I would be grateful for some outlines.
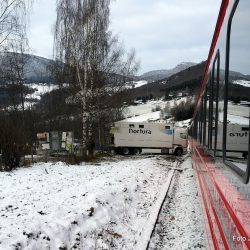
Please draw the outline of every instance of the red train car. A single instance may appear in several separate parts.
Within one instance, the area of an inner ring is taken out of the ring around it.
[[[250,109],[250,0],[223,0],[221,6],[204,73],[197,99],[191,130],[192,156],[193,168],[195,169],[204,219],[207,238],[207,249],[250,249],[250,185],[249,181],[250,171],[250,162],[249,158],[250,146],[250,139],[249,135],[250,121],[249,117]]]

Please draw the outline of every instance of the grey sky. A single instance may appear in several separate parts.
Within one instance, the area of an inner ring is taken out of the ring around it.
[[[118,0],[112,1],[111,8],[111,29],[114,34],[118,34],[121,41],[127,50],[135,48],[137,55],[141,62],[141,68],[139,74],[150,70],[171,68],[181,62],[199,62],[206,59],[208,52],[220,5],[220,1],[216,0],[203,1],[197,0],[180,0],[176,1],[170,0]],[[48,5],[48,0],[37,0],[34,6],[30,20],[31,21],[30,30],[30,45],[33,50],[34,54],[46,57],[52,57],[53,53],[53,46],[52,25],[55,20],[55,0],[50,0]]]

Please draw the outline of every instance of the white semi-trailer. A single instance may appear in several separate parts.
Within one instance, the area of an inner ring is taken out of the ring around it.
[[[247,158],[248,154],[249,132],[249,125],[231,124],[227,124],[226,148],[226,155],[229,157],[240,157]],[[218,128],[217,142],[216,151],[216,155],[218,156],[222,156],[223,142],[223,124],[219,121]],[[214,128],[212,131],[212,150],[214,147],[215,135]],[[207,133],[207,137],[208,137],[208,131]],[[206,138],[206,143],[208,139]]]
[[[139,154],[142,152],[152,152],[167,153],[171,154],[172,153],[180,156],[184,152],[186,151],[188,145],[187,130],[188,129],[176,127],[172,124],[148,122],[136,122],[120,121],[115,123],[115,126],[111,130],[112,138],[112,142],[114,146],[117,153],[121,153],[126,155],[131,154]]]

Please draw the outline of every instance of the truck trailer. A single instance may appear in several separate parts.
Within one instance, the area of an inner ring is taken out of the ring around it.
[[[116,153],[120,153],[125,155],[134,154],[139,154],[143,152],[154,153],[158,153],[175,154],[179,156],[183,154],[186,150],[188,145],[187,130],[186,128],[175,127],[174,124],[168,124],[161,122],[136,122],[120,121],[115,123],[114,127],[111,130],[111,141],[114,147]]]
[[[228,123],[230,124],[227,124],[226,145],[226,156],[235,158],[233,157],[239,158],[237,157],[242,157],[246,159],[248,156],[249,131],[249,125],[232,124]],[[223,123],[219,122],[218,124],[217,135],[216,156],[222,156],[223,154]],[[212,131],[212,140],[211,149],[214,150],[215,140],[215,129],[213,126]],[[208,145],[208,132],[206,132],[206,145]]]

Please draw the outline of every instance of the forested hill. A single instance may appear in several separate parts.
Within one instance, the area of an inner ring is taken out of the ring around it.
[[[206,62],[202,62],[202,63],[189,67],[186,69],[170,76],[157,81],[151,82],[140,87],[130,90],[130,94],[132,98],[136,99],[140,99],[140,97],[147,96],[154,97],[152,98],[158,97],[162,97],[167,95],[171,92],[176,95],[182,91],[186,91],[188,95],[193,94],[198,90],[200,83],[205,67]]]
[[[9,52],[5,53],[2,53],[0,57],[0,68],[1,66],[0,75],[0,79],[1,79],[0,83],[5,83],[4,79],[9,76],[10,77],[15,74],[18,75],[20,73],[15,71],[19,70],[21,71],[23,66],[23,72],[24,78],[26,83],[48,83],[52,82],[52,78],[51,67],[53,63],[53,60],[38,56],[29,54],[21,54]]]

